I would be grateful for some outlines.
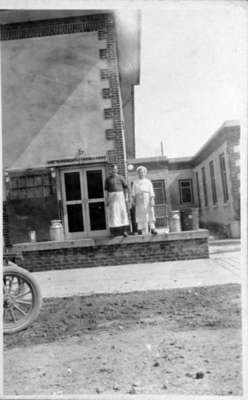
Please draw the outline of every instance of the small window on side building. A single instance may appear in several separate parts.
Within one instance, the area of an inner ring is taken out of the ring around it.
[[[180,202],[181,204],[188,203],[193,203],[193,191],[192,180],[190,179],[182,179],[184,180],[179,180],[179,186],[180,198]]]
[[[200,192],[199,177],[198,172],[196,172],[196,180],[197,190],[198,200],[199,208],[201,208],[201,201]]]
[[[203,167],[201,168],[202,174],[203,189],[204,195],[204,203],[207,208],[208,206],[208,195],[207,191],[206,178],[205,167]]]
[[[227,180],[227,175],[225,157],[223,152],[219,157],[220,163],[220,168],[222,184],[223,196],[223,202],[226,203],[229,199],[228,187]]]
[[[214,165],[213,161],[210,161],[209,164],[210,173],[211,183],[212,196],[212,200],[214,205],[217,204],[217,198],[216,183],[215,176]]]

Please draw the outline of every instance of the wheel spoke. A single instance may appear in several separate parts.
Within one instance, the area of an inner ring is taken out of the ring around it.
[[[18,310],[21,314],[25,315],[29,314],[23,310],[15,304],[13,307]]]
[[[32,293],[30,289],[27,290],[29,291],[22,293],[21,293],[15,296],[16,299],[18,299],[22,297],[24,297],[28,294]]]
[[[24,300],[19,299],[15,299],[15,302],[19,304],[21,304],[32,305],[32,301],[27,300],[23,299]]]
[[[13,321],[16,322],[17,321],[14,313],[13,308],[8,309],[10,310],[10,313]]]

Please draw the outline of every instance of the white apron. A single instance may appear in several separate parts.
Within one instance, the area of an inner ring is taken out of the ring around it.
[[[121,190],[121,192],[109,192],[109,199],[108,216],[109,226],[111,227],[115,227],[128,226],[129,224],[125,199],[124,194]]]
[[[144,226],[145,224],[155,222],[154,206],[153,208],[150,203],[151,197],[154,197],[154,193],[153,188],[151,181],[146,178],[142,179],[135,180],[133,187],[132,194],[135,198],[135,203],[136,221],[140,226]]]

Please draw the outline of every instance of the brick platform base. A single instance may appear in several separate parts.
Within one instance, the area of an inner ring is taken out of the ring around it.
[[[118,237],[110,239],[98,239],[97,241],[90,239],[59,242],[49,242],[27,243],[19,244],[14,246],[14,250],[22,252],[24,259],[23,267],[32,272],[37,271],[94,267],[101,266],[110,266],[126,264],[148,263],[166,261],[194,259],[209,257],[208,244],[208,230],[200,230],[198,231],[192,231],[176,233],[163,234],[155,236],[142,236]]]

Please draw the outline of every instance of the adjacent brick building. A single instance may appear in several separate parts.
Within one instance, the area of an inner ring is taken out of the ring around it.
[[[192,160],[192,163],[198,195],[198,204],[200,208],[201,227],[206,227],[211,231],[225,237],[240,237],[240,127],[237,121],[226,121],[220,128],[208,141]]]
[[[129,173],[129,177],[130,183],[136,176],[135,170],[138,165],[142,165],[146,166],[149,172],[149,176],[152,181],[157,192],[155,209],[157,220],[157,226],[166,226],[168,222],[168,210],[180,210],[186,208],[199,207],[200,227],[208,229],[219,237],[240,237],[240,127],[238,122],[234,121],[226,121],[198,152],[194,157],[173,159],[164,157],[157,157],[134,159],[128,159],[129,164],[135,166],[134,171]]]

